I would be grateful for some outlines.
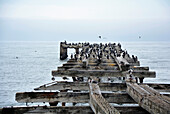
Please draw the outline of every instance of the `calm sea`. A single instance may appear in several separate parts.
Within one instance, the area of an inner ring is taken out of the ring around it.
[[[15,101],[15,96],[16,92],[33,91],[34,88],[47,83],[51,82],[51,71],[58,68],[56,66],[61,66],[65,61],[59,61],[59,42],[0,42],[0,107],[9,106],[24,105]],[[144,42],[121,42],[123,49],[125,49],[131,54],[137,55],[141,63],[141,66],[149,66],[151,70],[156,71],[157,75],[155,79],[145,79],[144,82],[161,83],[170,83],[170,43],[166,42],[156,42],[152,43]],[[75,50],[69,50],[69,53],[73,52]]]

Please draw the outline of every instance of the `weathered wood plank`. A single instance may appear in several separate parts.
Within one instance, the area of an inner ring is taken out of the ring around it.
[[[63,82],[63,81],[61,82],[57,81],[59,82],[55,82],[47,84],[44,85],[34,89],[35,90],[87,90],[85,91],[89,90],[88,83],[86,82],[65,82],[67,81]],[[126,83],[99,83],[99,88],[100,86],[101,91],[126,91]]]
[[[73,67],[77,65],[82,66],[83,64],[83,62],[70,62],[72,63],[67,63],[63,64],[63,67],[67,67],[68,66]],[[112,62],[109,62],[105,63],[100,63],[100,66],[117,66],[116,63]],[[94,63],[92,62],[87,64],[90,66],[92,66],[96,65],[95,61]]]
[[[76,65],[82,65],[82,63],[78,62],[73,62],[69,63],[66,63],[62,65],[65,66],[72,66],[72,67]]]
[[[62,71],[65,70],[63,71],[73,68],[80,68],[81,70],[82,66],[77,65],[75,66],[66,66],[58,67],[58,71]],[[111,66],[107,65],[109,66],[100,66],[101,69],[108,70],[117,70],[119,68],[116,66]],[[89,68],[91,69],[96,69],[96,65],[94,65]],[[90,63],[89,65],[91,65]]]
[[[149,67],[143,67],[139,66],[141,67],[137,66],[134,66],[133,69],[136,70],[144,70],[149,71]]]
[[[82,48],[82,44],[72,45],[73,44],[68,45],[70,44],[66,44],[62,43],[62,47],[67,48]]]
[[[64,106],[66,107],[58,106],[23,106],[21,107],[5,107],[0,109],[1,114],[24,114],[22,113],[28,114],[32,113],[36,114],[37,113],[41,113],[39,112],[43,113],[47,112],[51,114],[55,113],[60,114],[77,114],[75,113],[82,114],[94,114],[90,106]],[[147,114],[149,113],[142,108],[138,106],[113,106],[122,114]],[[39,110],[40,112],[37,111]]]
[[[23,114],[31,110],[34,110],[38,107],[36,106],[37,107],[33,106],[29,107],[30,106],[25,107],[21,106],[23,107],[6,107],[0,108],[0,114]]]
[[[35,90],[81,90],[85,91],[89,90],[88,83],[86,82],[73,82],[61,81],[57,81],[55,82],[54,82],[46,84],[43,85],[34,89]],[[99,83],[99,88],[100,86],[101,91],[126,91],[126,83]],[[160,92],[170,92],[170,84],[166,84],[152,83],[143,83],[139,85],[147,85],[155,89]]]
[[[66,106],[64,107],[39,107],[34,110],[31,110],[25,113],[26,114],[33,114],[31,113],[35,114],[39,114],[44,113],[49,114],[47,113],[54,114],[94,114],[90,107],[88,106]]]
[[[16,93],[16,101],[19,102],[52,102],[56,101],[63,102],[77,102],[79,101],[83,103],[86,102],[88,102],[89,96],[88,97],[88,92],[81,92],[77,93],[73,92],[67,92],[69,93],[65,92],[24,92],[22,93]]]
[[[89,92],[23,92],[21,93],[16,93],[16,101],[21,103],[24,102],[55,102],[53,101],[72,103],[72,102],[79,103],[88,103],[89,101]],[[133,99],[125,92],[110,93],[106,92],[101,94],[103,95],[102,96],[110,103],[135,103]]]
[[[121,64],[120,64],[118,59],[112,54],[111,55],[111,56],[115,61],[118,66],[120,71],[122,71]]]
[[[166,84],[152,83],[144,83],[144,84],[149,86],[155,89],[160,92],[170,92],[170,84]]]
[[[129,62],[129,65],[132,66],[140,66],[140,61],[135,62],[137,63],[131,62]]]
[[[167,97],[160,94],[158,93],[160,92],[156,92],[156,90],[145,85],[140,86],[135,83],[127,83],[127,91],[130,96],[143,108],[147,110],[149,112],[154,114],[157,113],[169,114],[170,112],[170,98]]]
[[[59,76],[59,77],[63,75],[73,76],[86,77],[94,76],[103,77],[125,77],[128,72],[121,72],[117,70],[118,71],[114,70],[101,70],[103,69],[95,70],[84,70],[73,68],[72,69],[59,71],[57,70],[53,70],[52,73],[53,76]],[[153,71],[146,71],[134,70],[133,73],[134,77],[139,77],[152,78],[156,77],[156,73]]]
[[[60,67],[76,67],[74,66],[78,65],[82,67],[83,63],[82,65],[82,62],[70,62],[72,63],[69,62],[64,64],[62,64],[64,65]],[[118,68],[118,66],[115,62],[111,62],[103,63],[104,62],[100,63],[100,66],[104,66],[102,67],[107,66],[117,66]],[[138,67],[140,66],[136,67],[138,66],[132,68],[135,70],[149,70],[149,67]],[[88,66],[95,66],[98,64],[94,63],[89,63]],[[133,64],[135,64],[134,62],[131,66],[135,66]],[[120,66],[119,65],[119,67],[120,67]],[[58,68],[59,68],[59,67],[58,66]]]
[[[90,93],[89,91],[90,100],[89,102],[90,106],[95,114],[120,114],[118,110],[116,109],[105,100],[101,93],[100,89],[98,85],[93,83],[89,83],[89,87]]]
[[[148,112],[144,109],[139,106],[113,106],[122,114],[151,114]]]

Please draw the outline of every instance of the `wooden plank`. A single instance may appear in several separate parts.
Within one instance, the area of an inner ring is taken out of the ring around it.
[[[30,106],[22,107],[24,106],[20,107],[6,107],[0,108],[0,114],[22,114],[27,112],[31,110],[33,110],[37,108],[37,105],[36,107],[34,106],[28,107]]]
[[[60,67],[67,68],[72,68],[73,67],[82,68],[83,63],[81,62],[77,62],[73,63],[69,63],[63,64],[64,65]],[[117,67],[117,64],[112,62],[108,63],[100,63],[100,67],[106,68],[104,67],[108,66],[113,66]],[[96,61],[95,63],[88,63],[88,66],[97,66],[97,65]],[[59,67],[58,66],[58,68],[59,68]]]
[[[147,85],[153,88],[154,89],[155,89],[160,92],[170,92],[170,84],[166,84],[152,83],[145,83],[145,85]]]
[[[20,107],[5,107],[0,109],[1,114],[24,114],[22,113],[26,114],[33,113],[35,114],[38,113],[42,112],[40,113],[46,113],[44,112],[48,113],[53,114],[53,113],[62,114],[77,114],[75,113],[82,114],[94,114],[90,106],[63,106],[65,107],[61,106],[24,106]],[[147,114],[149,113],[142,108],[138,106],[113,106],[122,114]],[[40,112],[37,111],[39,110]]]
[[[58,82],[54,82],[47,84],[46,84],[34,89],[35,90],[87,90],[85,91],[89,90],[88,83],[86,82],[68,82],[60,81],[62,82],[56,81]],[[99,88],[100,86],[101,91],[126,91],[126,83],[99,83]]]
[[[31,110],[25,113],[26,114],[33,114],[31,113],[35,114],[39,114],[44,113],[49,114],[47,113],[54,114],[94,114],[90,107],[88,106],[66,106],[62,107],[60,106],[58,107],[39,107],[34,110]]]
[[[78,45],[80,44],[77,45],[74,45],[70,44],[72,45],[66,44],[62,44],[62,47],[67,48],[82,48],[82,45]]]
[[[134,83],[127,83],[127,91],[128,93],[141,107],[145,109],[149,112],[154,114],[157,113],[169,114],[170,112],[170,98],[163,95],[159,94],[160,93],[155,91],[157,90],[153,90],[155,89],[149,87],[149,86],[144,85],[140,86],[138,84]]]
[[[84,70],[73,68],[72,69],[59,71],[55,70],[52,71],[52,75],[54,76],[58,76],[59,77],[63,75],[72,76],[87,77],[93,76],[104,77],[125,77],[128,72],[121,72],[117,70],[118,71],[114,70],[101,70],[103,69],[95,70]],[[139,77],[152,78],[156,77],[156,73],[152,71],[144,71],[137,70],[133,71],[134,78],[135,77]]]
[[[114,59],[119,68],[120,71],[122,71],[121,64],[118,62],[120,62],[112,53],[111,55],[112,59]]]
[[[69,63],[73,63],[77,61],[73,58],[74,59],[70,59],[66,62]]]
[[[83,65],[82,61],[78,62],[73,62],[69,63],[71,62],[63,64],[63,67],[68,66],[73,67],[77,65],[82,66]],[[116,66],[116,63],[112,62],[107,62],[109,63],[100,63],[100,66],[112,66],[110,65],[115,66]],[[96,65],[96,62],[92,62],[88,63],[89,66],[93,66]]]
[[[89,92],[23,92],[19,93],[16,93],[16,101],[21,103],[26,102],[56,102],[54,101],[62,102],[73,103],[71,102],[80,103],[88,103],[89,101]],[[102,95],[109,103],[135,103],[133,99],[125,92],[121,92],[113,93],[103,92]]]
[[[140,66],[140,62],[138,60],[135,64],[134,62],[129,62],[129,65],[132,66]]]
[[[75,66],[64,66],[56,68],[59,70],[57,71],[62,71],[60,72],[73,68],[78,68],[82,69],[82,66],[77,65]],[[109,66],[101,66],[98,68],[105,70],[116,70],[119,68],[117,66],[113,66],[109,65],[111,66],[107,65]],[[94,69],[95,70],[96,69],[96,65],[94,65],[88,64],[89,67],[90,65],[90,69]]]
[[[43,85],[34,89],[35,90],[81,90],[85,91],[89,90],[88,83],[86,82],[74,82],[60,81],[56,81],[51,83],[45,84]],[[126,83],[99,83],[99,88],[100,86],[101,91],[126,91]],[[160,92],[170,92],[170,84],[166,84],[152,83],[143,83],[139,85],[147,85]]]
[[[133,69],[136,70],[144,70],[149,71],[149,67],[143,67],[139,66],[141,67],[137,66],[134,66]]]
[[[95,114],[120,114],[120,112],[106,101],[102,95],[100,89],[98,85],[93,83],[89,83],[89,91],[90,91],[89,93],[90,99],[89,103],[91,108]]]
[[[88,90],[88,83],[82,82],[73,82],[61,81],[58,81],[54,82],[46,84],[34,89],[35,90]]]
[[[113,106],[122,114],[151,114],[148,112],[144,109],[139,106]]]
[[[59,72],[60,71],[67,70],[73,68],[80,68],[82,67],[77,65],[75,66],[62,66],[57,68]]]
[[[69,93],[65,92],[24,92],[22,93],[16,93],[16,101],[19,102],[53,102],[57,101],[62,102],[78,102],[78,101],[83,103],[86,102],[84,103],[88,102],[89,97],[88,92],[81,92],[77,93],[73,92],[67,92]]]
[[[65,66],[72,66],[72,67],[76,65],[82,65],[82,63],[78,62],[74,62],[68,63],[68,62],[62,65]]]

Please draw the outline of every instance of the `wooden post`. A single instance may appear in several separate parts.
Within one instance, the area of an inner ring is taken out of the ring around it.
[[[55,101],[53,102],[49,102],[49,105],[52,106],[57,106],[58,102],[59,101]]]
[[[60,92],[67,92],[67,90],[60,90]],[[64,102],[62,102],[62,106],[65,106],[66,103]]]
[[[138,83],[138,77],[135,77],[136,83]]]
[[[139,79],[140,83],[143,83],[144,77],[140,77]]]
[[[67,52],[67,48],[62,46],[63,44],[63,42],[61,42],[60,45],[60,60],[63,60],[67,58],[68,57]]]
[[[76,52],[76,54],[79,54],[79,48],[75,48]]]

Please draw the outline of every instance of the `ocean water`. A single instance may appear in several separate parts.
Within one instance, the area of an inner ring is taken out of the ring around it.
[[[25,104],[15,102],[15,96],[16,92],[34,91],[33,89],[47,83],[52,82],[51,77],[52,79],[51,72],[52,70],[57,69],[57,67],[62,65],[65,61],[59,61],[59,42],[0,42],[0,107],[11,106],[20,106]],[[140,60],[141,66],[149,66],[150,70],[156,71],[156,78],[148,78],[144,80],[144,82],[159,83],[170,83],[170,47],[170,43],[168,42],[119,42],[122,44],[122,48],[127,50],[130,55],[137,55],[139,60]],[[75,51],[73,50],[69,50],[69,54]],[[61,78],[56,78],[59,80]]]

